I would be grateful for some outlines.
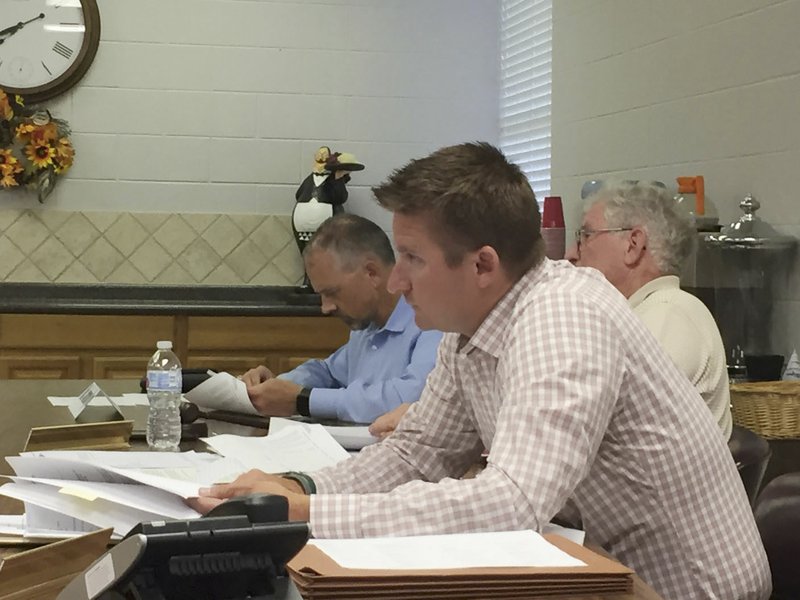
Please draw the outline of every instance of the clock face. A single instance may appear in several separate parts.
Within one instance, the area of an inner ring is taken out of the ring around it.
[[[0,14],[0,87],[9,92],[21,94],[30,100],[39,100],[53,96],[64,91],[76,83],[85,72],[94,57],[99,39],[99,15],[95,0],[2,0],[2,10]]]

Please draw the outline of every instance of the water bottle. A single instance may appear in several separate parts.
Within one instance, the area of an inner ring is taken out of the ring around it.
[[[147,365],[147,393],[149,404],[149,411],[146,434],[146,440],[150,449],[154,451],[177,451],[181,436],[181,425],[179,408],[181,401],[182,373],[180,361],[172,350],[172,341],[158,341],[156,351]]]

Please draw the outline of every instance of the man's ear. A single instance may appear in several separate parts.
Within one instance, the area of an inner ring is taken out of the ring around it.
[[[638,264],[644,256],[647,246],[648,239],[646,231],[640,227],[636,227],[631,230],[628,236],[627,244],[623,259],[627,266],[632,266]]]
[[[483,288],[487,287],[502,275],[502,267],[500,261],[499,256],[494,248],[488,245],[480,248],[473,254],[472,258],[479,288]]]
[[[363,265],[364,272],[366,273],[374,287],[385,286],[385,277],[381,277],[382,271],[376,260],[372,259],[367,259]]]

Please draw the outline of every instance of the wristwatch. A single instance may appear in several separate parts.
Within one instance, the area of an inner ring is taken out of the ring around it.
[[[311,388],[303,387],[297,395],[296,398],[296,412],[300,415],[308,417],[310,416],[310,412],[309,405],[310,400]]]
[[[316,493],[316,485],[311,476],[305,473],[293,471],[291,472],[280,473],[279,476],[294,481],[300,485],[305,495],[312,495]]]

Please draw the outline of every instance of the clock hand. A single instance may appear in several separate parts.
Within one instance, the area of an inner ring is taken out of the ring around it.
[[[12,26],[6,28],[0,31],[0,36],[2,36],[2,39],[0,39],[0,44],[12,36],[26,25],[34,21],[45,18],[45,13],[41,13],[35,17],[23,22],[19,22]]]
[[[0,36],[8,36],[12,35],[20,28],[21,24],[21,22],[17,24],[6,28],[2,30],[0,30]]]

